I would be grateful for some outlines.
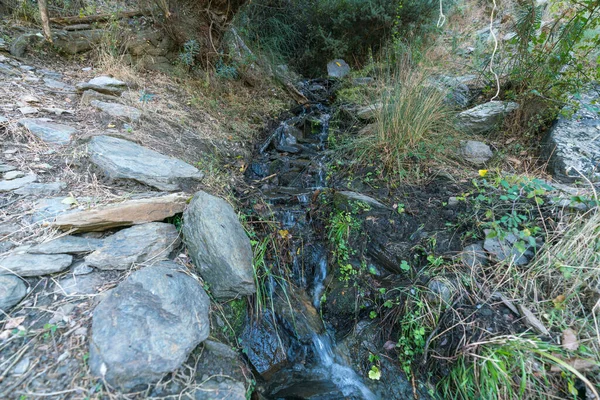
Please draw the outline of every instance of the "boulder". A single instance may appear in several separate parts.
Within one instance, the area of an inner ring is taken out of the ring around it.
[[[594,183],[600,181],[600,163],[600,143],[597,138],[600,133],[600,106],[592,103],[599,98],[597,93],[588,93],[581,96],[577,101],[579,108],[575,114],[569,117],[560,117],[549,131],[543,141],[543,155],[548,161],[548,169],[555,179],[564,183],[569,183],[579,180],[583,180],[582,175]]]
[[[152,150],[148,149],[129,141],[108,136],[94,136],[89,143],[88,149],[92,163],[99,167],[110,179],[125,179],[134,180],[154,187],[160,190],[177,191],[188,185],[197,183],[203,178],[204,174],[192,166],[178,159],[166,156]]]
[[[164,196],[131,200],[120,203],[94,208],[87,210],[58,216],[54,222],[54,226],[66,231],[82,232],[91,231],[104,231],[112,228],[143,224],[149,222],[160,221],[183,212],[187,204],[188,196],[182,193],[177,193]]]
[[[457,123],[457,128],[465,133],[476,134],[481,134],[490,132],[497,128],[502,122],[505,116],[519,107],[518,103],[499,101],[494,101],[485,103],[459,113]]]
[[[27,294],[27,288],[23,281],[19,277],[12,275],[0,275],[0,311],[7,312],[11,308],[20,302],[23,297]]]
[[[195,194],[184,214],[183,235],[191,258],[199,273],[209,286],[214,297],[220,300],[253,294],[256,290],[253,274],[253,251],[249,240],[232,207],[222,199],[201,191]]]
[[[28,277],[46,275],[62,271],[69,267],[72,263],[72,256],[64,254],[54,255],[32,254],[22,254],[17,253],[11,254],[0,260],[0,275],[13,274],[23,277]]]
[[[342,59],[338,59],[331,61],[327,64],[327,68],[328,76],[332,78],[339,78],[339,79],[343,78],[350,73],[350,68],[348,64]]]
[[[109,293],[96,308],[93,314],[90,347],[90,369],[93,374],[104,379],[109,385],[119,390],[127,392],[143,388],[150,384],[158,382],[164,375],[179,368],[196,346],[208,337],[210,326],[209,315],[210,301],[199,282],[187,274],[185,268],[171,262],[165,262],[136,271]]]
[[[77,129],[67,125],[55,123],[46,118],[26,118],[18,121],[19,125],[23,126],[33,134],[45,142],[60,145],[66,145],[71,141],[72,135],[76,133]]]
[[[104,270],[127,270],[135,263],[139,264],[150,260],[155,261],[166,260],[174,249],[179,245],[179,234],[174,225],[165,223],[155,222],[136,226],[119,231],[105,239],[100,247],[84,259],[89,266]]]
[[[478,141],[469,140],[461,142],[461,146],[459,150],[459,155],[466,161],[476,166],[483,166],[493,155],[491,148],[486,144],[482,142]]]
[[[28,252],[32,254],[74,254],[89,253],[96,250],[102,246],[103,242],[101,239],[89,238],[68,235],[43,243],[39,244],[28,249]]]
[[[23,177],[15,179],[10,180],[6,180],[0,181],[0,193],[5,192],[12,191],[23,187],[29,184],[37,181],[37,175],[33,174],[30,174]]]
[[[119,96],[128,88],[126,83],[111,77],[107,76],[100,76],[96,77],[85,83],[80,83],[76,85],[76,89],[80,92],[91,90],[105,94]]]
[[[141,117],[141,112],[139,109],[129,106],[123,105],[118,103],[106,102],[98,100],[91,100],[90,105],[99,109],[103,111],[112,117],[125,120],[125,121],[134,122],[138,121]]]

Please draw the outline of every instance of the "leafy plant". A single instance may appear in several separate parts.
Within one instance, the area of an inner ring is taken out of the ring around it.
[[[184,43],[182,51],[179,54],[178,58],[181,64],[189,68],[195,65],[195,58],[200,52],[200,46],[197,40],[191,39]]]
[[[355,218],[352,212],[344,211],[338,211],[331,214],[328,229],[328,239],[332,247],[332,251],[334,259],[340,270],[341,275],[339,280],[348,281],[352,276],[358,273],[350,263],[350,258],[353,253],[349,243],[351,232],[360,228],[361,224],[359,220]]]

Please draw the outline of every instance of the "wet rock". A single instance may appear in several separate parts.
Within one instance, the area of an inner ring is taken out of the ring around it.
[[[61,229],[78,232],[91,231],[103,231],[112,228],[143,224],[149,222],[160,221],[183,212],[187,204],[189,196],[182,193],[177,193],[164,196],[132,200],[126,201],[121,203],[98,207],[87,210],[59,216],[53,224]]]
[[[464,265],[472,269],[476,269],[482,266],[486,266],[488,263],[487,257],[484,249],[482,243],[477,243],[466,246],[461,253],[461,259]]]
[[[88,146],[91,160],[98,167],[111,179],[126,179],[138,181],[161,190],[176,191],[187,185],[194,184],[201,180],[205,175],[194,167],[178,159],[168,157],[129,141],[108,136],[97,136],[92,138]]]
[[[254,319],[247,324],[241,336],[241,344],[251,364],[262,377],[267,380],[275,373],[287,365],[287,341],[284,335],[279,335],[273,315],[270,310],[266,310],[259,319]]]
[[[32,217],[32,222],[37,223],[44,222],[48,222],[52,220],[59,215],[69,211],[71,207],[70,205],[63,202],[65,197],[57,197],[55,198],[45,198],[38,201],[34,206],[34,213]]]
[[[10,180],[6,180],[0,181],[0,193],[5,192],[12,191],[23,187],[29,184],[37,181],[37,175],[33,174],[29,174],[21,178]]]
[[[53,182],[49,183],[32,183],[17,189],[14,193],[21,195],[32,196],[30,195],[39,196],[44,196],[55,195],[59,193],[66,188],[66,184],[63,182]]]
[[[600,144],[597,139],[600,134],[600,114],[597,107],[593,102],[599,99],[597,93],[581,94],[581,100],[578,100],[579,110],[570,117],[560,117],[543,140],[543,154],[548,161],[548,169],[555,179],[561,182],[568,183],[583,179],[580,173],[592,182],[600,182]]]
[[[174,225],[163,223],[155,222],[136,226],[122,230],[105,239],[100,247],[84,259],[89,266],[104,270],[124,270],[128,269],[135,263],[143,263],[149,260],[158,261],[167,259],[171,253],[179,244],[179,235]]]
[[[463,157],[464,160],[476,166],[483,166],[493,155],[491,148],[486,144],[482,142],[478,141],[469,140],[461,142],[461,146],[459,151],[459,155]]]
[[[210,301],[199,282],[180,270],[181,267],[174,263],[166,262],[136,271],[110,293],[96,308],[93,314],[90,350],[90,369],[94,375],[104,378],[108,384],[117,389],[128,392],[158,381],[166,374],[179,368],[196,346],[209,336],[209,315]]]
[[[505,116],[519,107],[517,103],[511,102],[494,101],[482,104],[468,110],[462,112],[458,114],[457,128],[466,133],[475,134],[481,134],[490,132],[499,127]]]
[[[357,203],[362,203],[367,205],[372,208],[379,209],[385,209],[389,208],[377,200],[368,196],[356,192],[348,191],[336,191],[333,198],[335,207],[340,210],[347,211],[351,211],[355,207]]]
[[[27,288],[23,281],[19,277],[12,275],[0,275],[0,310],[6,312],[21,301],[21,300],[27,293]]]
[[[19,125],[23,126],[42,140],[48,143],[63,145],[68,144],[71,140],[73,134],[77,133],[77,129],[67,125],[55,123],[46,118],[26,118],[18,121]]]
[[[141,117],[141,112],[139,109],[129,106],[124,105],[117,103],[107,102],[96,100],[91,100],[90,105],[99,109],[103,111],[112,117],[122,119],[126,121],[133,122],[139,121]]]
[[[27,254],[11,254],[0,261],[0,275],[13,274],[23,277],[28,277],[46,275],[62,271],[70,266],[72,262],[72,256],[63,254],[57,255]]]
[[[232,207],[224,200],[201,191],[195,194],[184,214],[183,235],[190,255],[199,273],[208,284],[214,297],[218,299],[228,299],[251,294],[256,291],[252,266],[253,254],[250,242]]]
[[[527,244],[525,244],[526,249],[523,253],[517,249],[515,245],[520,239],[511,233],[507,233],[505,237],[501,238],[498,236],[491,238],[488,237],[491,231],[487,230],[485,231],[486,237],[483,247],[492,257],[498,261],[506,261],[511,262],[518,266],[522,266],[528,264],[531,259],[533,258],[534,254],[531,247]]]
[[[334,78],[343,78],[350,73],[350,68],[348,64],[342,59],[338,59],[331,61],[327,64],[327,68],[328,76]]]
[[[81,83],[76,85],[76,87],[79,92],[83,92],[87,90],[91,90],[102,93],[110,95],[114,95],[119,96],[128,88],[126,83],[111,77],[107,76],[100,76],[92,79],[86,83]]]
[[[89,238],[67,235],[32,247],[28,251],[29,253],[36,254],[75,254],[88,253],[96,250],[102,245],[103,241],[100,239]]]
[[[45,86],[51,89],[55,89],[62,92],[70,92],[74,93],[75,91],[75,87],[69,84],[63,82],[59,80],[60,78],[55,79],[50,77],[44,77],[43,79]],[[54,76],[56,75],[52,75],[50,76]]]

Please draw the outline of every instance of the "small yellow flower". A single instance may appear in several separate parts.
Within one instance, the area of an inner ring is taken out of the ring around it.
[[[341,63],[337,62],[335,64],[339,67],[341,67]]]
[[[484,170],[486,169],[483,170],[479,170],[479,173],[480,177],[484,177],[488,174],[488,170]]]

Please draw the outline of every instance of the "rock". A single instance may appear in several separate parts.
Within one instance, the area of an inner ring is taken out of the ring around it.
[[[111,77],[107,76],[100,76],[92,79],[86,83],[80,83],[75,86],[79,92],[83,92],[87,90],[91,90],[102,93],[110,95],[114,95],[119,96],[127,89],[126,83]]]
[[[15,365],[12,371],[12,374],[20,376],[26,373],[29,367],[30,363],[30,358],[28,357],[24,357]]]
[[[4,164],[0,164],[0,173],[5,173],[7,172],[16,170],[16,167],[10,165]]]
[[[94,208],[87,210],[59,216],[53,224],[61,229],[78,232],[89,231],[103,231],[112,228],[143,224],[149,222],[160,221],[183,212],[187,204],[188,196],[182,193],[177,193],[164,196],[141,199],[131,200],[116,204]]]
[[[458,114],[457,128],[467,133],[474,134],[480,134],[487,133],[497,128],[502,122],[505,116],[519,107],[517,103],[511,102],[494,101],[482,104],[468,110],[464,111]]]
[[[37,181],[37,175],[33,174],[30,174],[18,179],[0,181],[0,193],[5,192],[12,191],[20,188],[26,185]]]
[[[0,115],[0,126],[2,126],[8,123],[10,121],[5,117]]]
[[[0,275],[13,274],[23,277],[28,277],[46,275],[62,271],[71,265],[72,261],[72,256],[63,254],[57,255],[27,254],[11,254],[0,261]]]
[[[377,117],[383,108],[383,103],[376,103],[363,107],[359,108],[356,112],[356,116],[363,121],[371,121],[377,118]]]
[[[459,77],[440,75],[432,78],[431,82],[437,89],[446,94],[445,102],[449,105],[456,108],[464,108],[468,106],[471,99],[470,91],[465,81],[470,81],[474,80],[473,76]]]
[[[456,286],[448,279],[441,276],[438,276],[431,279],[428,284],[428,288],[430,292],[427,297],[434,303],[438,302],[437,303],[441,302],[442,305],[446,306],[450,306],[453,298],[457,291]]]
[[[262,377],[267,380],[275,373],[287,365],[287,345],[286,338],[278,334],[273,315],[270,310],[265,310],[260,318],[252,319],[246,326],[242,334],[240,339],[243,350],[251,364]]]
[[[93,30],[55,31],[53,33],[53,46],[60,52],[68,54],[76,54],[91,50],[101,41],[105,34],[105,30],[101,29],[97,29]]]
[[[85,90],[82,94],[81,100],[80,101],[82,105],[90,105],[93,100],[97,100],[105,102],[113,102],[118,99],[113,96],[100,93],[94,90]]]
[[[27,106],[23,107],[18,108],[22,115],[26,115],[37,114],[39,111],[39,109],[35,107]]]
[[[543,149],[542,154],[548,161],[548,169],[555,179],[564,183],[569,183],[583,179],[580,173],[592,182],[600,182],[600,143],[597,139],[600,134],[600,111],[594,101],[598,101],[598,95],[593,93],[583,94],[578,102],[579,108],[577,112],[570,117],[560,117],[549,131],[543,141]]]
[[[508,233],[505,238],[496,237],[490,238],[488,236],[490,232],[489,230],[485,230],[486,238],[482,247],[498,261],[506,261],[511,262],[518,266],[522,266],[528,264],[531,258],[535,255],[527,243],[526,245],[526,252],[521,252],[514,246],[519,240],[514,234]]]
[[[14,306],[20,302],[23,297],[27,294],[27,288],[23,281],[19,277],[12,275],[0,275],[0,310],[6,313]]]
[[[350,73],[350,68],[348,64],[342,59],[337,59],[332,61],[327,64],[327,68],[328,76],[334,78],[339,78],[339,79],[343,78]]]
[[[273,146],[278,150],[284,152],[294,153],[298,153],[301,149],[297,142],[299,138],[303,138],[303,133],[297,128],[293,126],[289,125],[285,123],[281,123],[281,124],[274,132],[272,139]]]
[[[0,61],[0,73],[6,75],[14,77],[17,77],[21,75],[19,71],[7,64],[1,63]]]
[[[81,295],[92,295],[98,293],[98,289],[110,281],[101,272],[96,272],[83,275],[70,275],[66,278],[61,279],[56,283],[55,292],[56,293],[66,296]]]
[[[449,198],[447,203],[448,207],[453,208],[459,205],[460,202],[458,198],[453,196]]]
[[[336,191],[333,198],[334,204],[337,209],[344,211],[351,211],[355,207],[356,203],[363,203],[367,205],[372,208],[379,209],[385,209],[389,208],[377,200],[365,195],[356,192],[348,191]]]
[[[10,49],[10,53],[14,56],[19,58],[23,57],[30,46],[38,45],[44,42],[44,36],[40,33],[26,33],[28,34],[23,34],[16,38],[12,43]]]
[[[247,398],[246,394],[247,390],[242,382],[236,381],[225,378],[219,381],[212,379],[206,382],[203,379],[201,387],[193,392],[195,400],[246,400]]]
[[[69,143],[73,134],[77,133],[77,129],[66,125],[50,122],[51,120],[44,118],[38,118],[36,119],[29,118],[25,119],[18,120],[19,125],[22,125],[32,133],[44,141],[50,143],[62,145],[65,145]]]
[[[194,167],[180,160],[166,156],[128,141],[108,136],[96,136],[89,142],[88,149],[92,162],[97,166],[111,179],[131,179],[158,188],[159,190],[174,191],[180,190],[185,186],[197,183],[205,176]]]
[[[3,240],[5,241],[0,241],[0,254],[6,253],[7,252],[12,249],[16,246],[14,242]]]
[[[51,89],[55,89],[64,92],[75,92],[75,87],[71,85],[65,83],[59,80],[48,77],[44,77],[43,79],[45,86],[46,86]]]
[[[24,177],[26,175],[21,171],[11,171],[4,174],[3,177],[6,180],[13,180],[15,179]]]
[[[67,235],[47,242],[36,245],[29,249],[28,252],[34,254],[63,254],[61,253],[73,254],[88,253],[96,250],[102,246],[103,241],[99,239],[80,237]]]
[[[96,100],[91,100],[89,104],[103,111],[113,117],[121,119],[132,122],[140,121],[139,120],[141,117],[141,111],[138,109],[133,107],[127,106],[121,104]]]
[[[195,195],[184,213],[183,236],[193,262],[202,278],[209,284],[213,296],[218,299],[230,299],[255,293],[256,289],[253,274],[253,254],[250,242],[232,207],[224,200],[199,191]]]
[[[90,349],[90,369],[94,375],[104,378],[108,384],[117,389],[128,392],[158,381],[166,374],[179,368],[196,346],[208,337],[210,325],[209,316],[210,300],[198,282],[184,272],[180,271],[181,267],[173,263],[160,263],[162,264],[144,268],[133,273],[107,296],[96,308],[93,313]]]
[[[357,86],[364,86],[371,85],[375,83],[375,79],[371,77],[361,77],[357,78],[354,78],[352,81],[353,84]]]
[[[57,216],[71,209],[71,205],[64,202],[64,197],[57,197],[55,198],[45,198],[40,200],[35,204],[34,209],[34,213],[32,217],[32,222],[37,223],[53,220]]]
[[[134,264],[143,263],[150,260],[155,261],[166,260],[174,249],[179,245],[179,235],[174,225],[165,223],[155,222],[136,226],[122,230],[104,239],[102,246],[86,257],[85,261],[89,266],[104,270],[127,270]]]
[[[59,193],[66,188],[66,184],[62,182],[52,182],[50,183],[32,183],[22,187],[14,191],[16,194],[28,196],[33,195],[44,196],[55,195]]]
[[[246,400],[246,390],[245,385],[241,382],[247,382],[244,373],[246,368],[238,353],[225,344],[210,340],[206,340],[203,344],[201,355],[196,365],[196,381],[204,383],[194,393],[195,400]],[[207,382],[205,377],[215,377]]]
[[[470,245],[466,246],[461,253],[461,259],[464,265],[472,269],[476,269],[482,266],[486,266],[488,263],[487,257],[483,247],[481,243],[477,243]]]
[[[464,158],[464,160],[476,166],[483,166],[493,155],[491,148],[486,144],[482,142],[478,141],[469,140],[467,141],[462,141],[461,146],[459,150],[459,155]]]

